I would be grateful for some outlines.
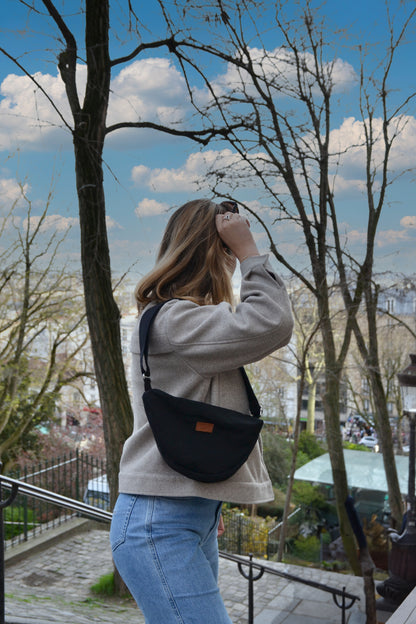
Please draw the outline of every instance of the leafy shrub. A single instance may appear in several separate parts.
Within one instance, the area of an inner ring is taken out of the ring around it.
[[[320,510],[327,510],[329,506],[325,499],[324,494],[320,491],[319,486],[313,486],[311,483],[302,481],[294,481],[293,487],[292,498],[295,504]]]
[[[298,449],[296,460],[296,468],[300,468],[302,466],[306,464],[310,461],[310,457],[305,453],[302,451]]]
[[[290,443],[277,433],[267,430],[262,432],[263,451],[264,459],[266,465],[273,485],[280,488],[285,488],[287,484],[287,479],[290,469],[292,455]]]
[[[292,548],[292,552],[294,556],[302,560],[315,563],[320,561],[320,541],[318,537],[314,535],[306,537],[300,536],[293,540]]]
[[[305,454],[308,458],[309,461],[325,453],[326,451],[322,445],[317,439],[315,435],[311,433],[306,431],[301,431],[299,438],[298,451]]]
[[[343,444],[343,448],[347,449],[348,450],[355,450],[367,452],[372,452],[372,449],[362,444],[357,444],[349,442],[344,441]]]

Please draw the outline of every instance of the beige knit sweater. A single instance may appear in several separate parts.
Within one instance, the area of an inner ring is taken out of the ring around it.
[[[242,276],[240,302],[234,311],[229,304],[199,306],[186,300],[171,300],[159,311],[152,328],[149,345],[149,363],[153,387],[174,395],[205,402],[248,413],[248,402],[239,367],[261,359],[289,342],[294,327],[288,295],[282,281],[273,271],[266,256],[250,257],[241,263]],[[133,432],[125,444],[120,465],[119,490],[124,493],[181,497],[193,496],[238,503],[262,503],[273,499],[273,490],[263,461],[260,440],[256,445],[245,464],[230,478],[222,482],[211,484],[197,482],[176,472],[167,465],[160,455],[146,417],[141,398],[144,389],[140,367],[138,322],[132,337],[131,348],[133,357],[132,372],[134,424]]]

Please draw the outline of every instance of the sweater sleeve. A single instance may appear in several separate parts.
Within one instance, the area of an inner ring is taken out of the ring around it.
[[[293,320],[289,298],[283,283],[279,276],[275,274],[268,261],[268,256],[256,256],[244,260],[241,264],[242,281],[241,285],[240,302],[234,310],[227,302],[216,305],[199,306],[189,301],[175,300],[165,306],[160,313],[160,327],[156,341],[167,342],[172,350],[189,366],[201,376],[211,376],[218,373],[235,369],[241,366],[261,359],[289,342],[292,334]]]

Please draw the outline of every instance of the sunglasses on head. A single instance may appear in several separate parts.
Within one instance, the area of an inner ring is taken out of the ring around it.
[[[239,214],[239,211],[238,206],[236,202],[226,200],[218,204],[218,214],[222,214],[228,212]]]

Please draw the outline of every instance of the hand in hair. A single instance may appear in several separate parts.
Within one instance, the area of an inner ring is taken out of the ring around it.
[[[250,229],[249,221],[243,215],[228,212],[216,215],[216,225],[218,233],[225,245],[230,249],[240,262],[247,257],[259,255],[257,247]]]

